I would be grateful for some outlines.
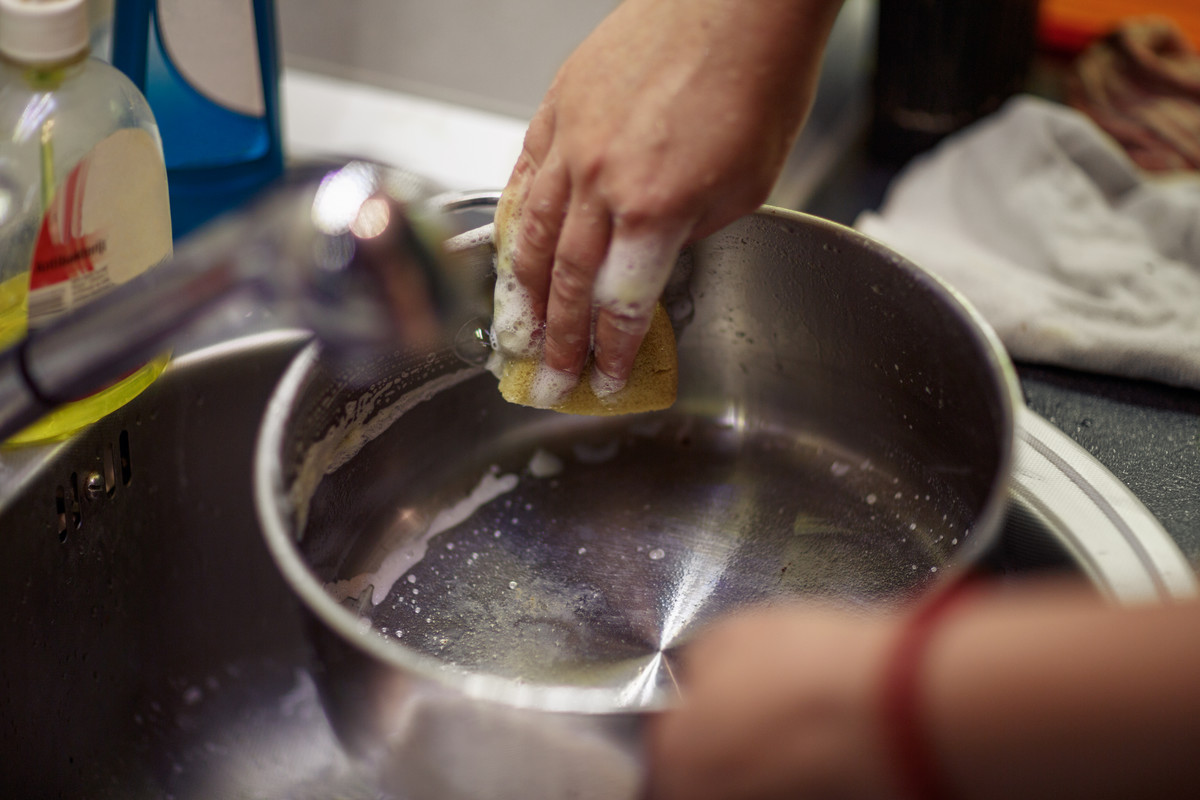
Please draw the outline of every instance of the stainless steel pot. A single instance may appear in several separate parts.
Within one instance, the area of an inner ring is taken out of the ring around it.
[[[354,751],[376,760],[390,787],[405,797],[630,797],[639,789],[639,719],[675,700],[672,656],[702,625],[735,608],[812,596],[861,605],[907,601],[975,560],[996,535],[1006,495],[1018,398],[1014,371],[993,334],[960,297],[933,276],[852,230],[793,212],[764,208],[691,247],[682,256],[666,298],[679,335],[680,397],[672,410],[634,418],[576,418],[509,405],[499,397],[493,377],[457,358],[452,343],[433,353],[398,353],[352,370],[327,364],[316,344],[299,354],[272,396],[256,449],[255,492],[262,528],[278,567],[312,614],[314,639],[324,665],[320,689],[334,726]],[[496,200],[491,193],[445,201],[466,228],[487,218]]]

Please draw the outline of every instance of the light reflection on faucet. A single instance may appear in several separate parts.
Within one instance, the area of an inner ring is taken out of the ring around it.
[[[186,239],[171,261],[145,273],[73,313],[31,334],[0,355],[0,442],[64,402],[94,392],[167,349],[189,327],[232,299],[248,296],[277,308],[289,322],[312,330],[335,357],[353,358],[382,349],[433,348],[448,340],[463,320],[467,276],[447,256],[437,215],[427,209],[423,182],[414,176],[370,163],[352,162],[334,170],[321,170],[304,180],[294,179],[241,211],[222,218]]]

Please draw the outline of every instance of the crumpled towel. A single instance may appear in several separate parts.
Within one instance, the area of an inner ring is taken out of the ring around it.
[[[1136,168],[1115,142],[1078,111],[1023,95],[911,163],[890,187],[882,210],[859,216],[856,227],[945,279],[965,296],[993,326],[1014,359],[1200,388],[1200,179],[1154,179]]]

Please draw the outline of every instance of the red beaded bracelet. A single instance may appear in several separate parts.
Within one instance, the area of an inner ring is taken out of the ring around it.
[[[902,629],[885,666],[881,695],[881,720],[886,741],[904,797],[914,800],[952,800],[954,794],[945,782],[921,715],[920,677],[926,651],[938,624],[950,609],[976,588],[978,581],[968,576],[940,590],[914,612]]]

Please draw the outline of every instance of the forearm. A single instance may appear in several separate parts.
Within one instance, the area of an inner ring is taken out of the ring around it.
[[[579,139],[566,141],[568,158],[596,171],[576,171],[576,182],[595,178],[595,186],[612,205],[615,218],[634,224],[647,217],[654,225],[664,217],[694,218],[708,211],[714,225],[699,224],[693,235],[703,236],[762,201],[778,173],[811,105],[826,42],[843,0],[626,0],[570,58],[567,70],[580,58],[598,79],[601,71],[606,87],[587,86],[582,107],[568,107],[556,96],[556,125],[560,135],[576,129]]]
[[[541,350],[540,384],[555,390],[539,393],[539,405],[553,407],[574,389],[591,355],[591,388],[602,398],[622,390],[680,248],[685,242],[703,237],[752,210],[767,198],[810,106],[822,52],[842,0],[625,0],[577,47],[558,72],[528,130],[523,150],[502,197],[501,216],[511,219],[512,272],[521,288],[521,307],[512,316],[545,324],[519,341],[521,352]]]
[[[1200,605],[1194,603],[1153,608],[1113,609],[1086,591],[1058,588],[982,599],[948,618],[927,651],[921,686],[926,726],[938,764],[957,797],[978,799],[1178,797],[1194,793],[1195,743],[1200,740]]]
[[[770,187],[791,149],[812,105],[828,38],[844,0],[758,0],[748,3],[743,0],[713,0],[720,10],[713,17],[722,21],[716,34],[714,51],[727,53],[727,62],[716,66],[713,77],[719,83],[721,71],[743,76],[738,82],[747,99],[740,107],[759,110],[764,118],[754,121],[761,131],[790,131],[788,138],[762,137],[761,144],[777,148],[768,156],[758,156],[769,171],[758,184]],[[721,121],[721,109],[712,109],[713,121]],[[701,225],[698,234],[707,234],[710,227]],[[723,91],[717,86],[714,96]]]

